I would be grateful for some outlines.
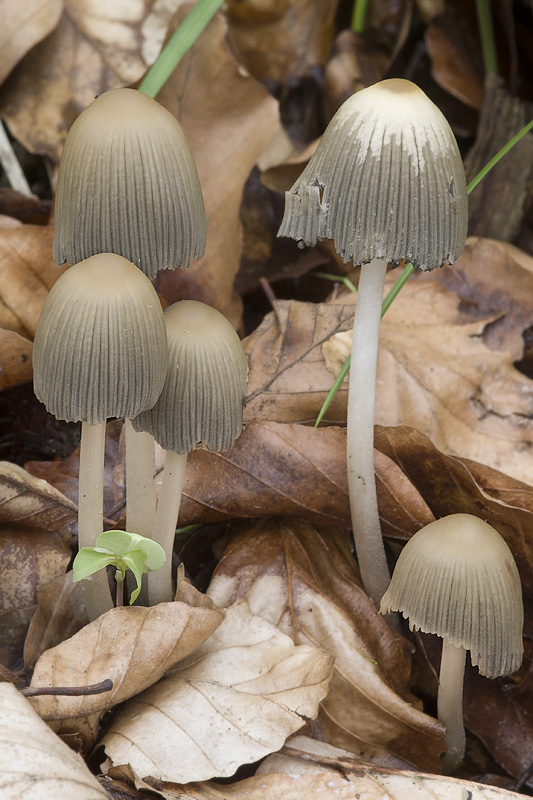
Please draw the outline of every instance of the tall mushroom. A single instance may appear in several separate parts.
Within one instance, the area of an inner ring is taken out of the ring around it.
[[[399,611],[407,618],[411,629],[436,634],[443,638],[438,697],[438,717],[446,728],[446,753],[443,763],[444,772],[450,774],[459,766],[464,756],[465,744],[462,704],[466,650],[470,651],[472,665],[477,665],[480,673],[490,679],[510,674],[519,668],[523,657],[522,627],[524,618],[520,577],[510,549],[497,531],[481,519],[468,514],[454,514],[430,523],[413,535],[400,554],[388,589],[381,600],[381,612]]]
[[[153,279],[159,270],[190,266],[192,260],[203,256],[206,238],[206,218],[201,189],[192,153],[184,132],[175,117],[156,101],[137,90],[122,88],[103,93],[88,106],[73,124],[66,139],[59,169],[55,206],[55,228],[53,254],[56,263],[77,263],[97,253],[110,252],[122,255]],[[155,512],[154,443],[151,436],[135,433],[126,420],[126,496],[128,529],[148,536]]]
[[[242,426],[243,403],[248,371],[246,355],[235,329],[219,311],[201,302],[185,300],[174,304],[165,310],[164,315],[167,328],[169,369],[165,383],[157,404],[131,421],[136,431],[149,431],[166,451],[165,468],[152,536],[165,550],[167,557],[165,565],[159,570],[148,575],[148,592],[150,605],[172,599],[172,552],[188,453],[201,441],[211,450],[220,451],[228,449],[240,434]]]
[[[353,332],[349,390],[347,432],[348,483],[354,539],[363,582],[370,597],[378,604],[390,580],[381,533],[374,476],[373,437],[376,368],[381,307],[387,263],[397,267],[402,260],[411,261],[416,268],[425,270],[453,263],[463,250],[467,227],[467,197],[465,175],[455,138],[443,114],[417,86],[406,80],[391,79],[376,84],[350,97],[335,114],[309,164],[286,196],[285,214],[278,235],[291,237],[309,246],[330,237],[343,261],[361,265]]]
[[[35,394],[58,419],[82,422],[79,485],[79,547],[92,547],[103,528],[103,471],[106,418],[111,417],[132,417],[154,405],[161,391],[167,371],[166,331],[159,299],[149,279],[129,261],[115,254],[99,254],[71,267],[54,284],[45,302],[35,335],[33,358]],[[92,620],[113,606],[105,573],[100,572],[85,581],[84,586],[89,614]]]

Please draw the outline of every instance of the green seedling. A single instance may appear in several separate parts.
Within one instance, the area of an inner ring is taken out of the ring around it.
[[[111,564],[116,569],[117,593],[117,606],[123,604],[123,589],[125,576],[128,569],[134,574],[138,587],[131,593],[130,605],[134,603],[140,593],[143,574],[161,569],[166,560],[165,551],[157,542],[137,534],[119,530],[111,530],[103,533],[98,536],[95,547],[83,547],[78,553],[74,560],[73,567],[73,581],[81,581]]]

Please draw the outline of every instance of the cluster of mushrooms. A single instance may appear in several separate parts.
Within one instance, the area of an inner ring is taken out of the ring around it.
[[[198,176],[189,144],[176,118],[154,100],[133,89],[119,89],[103,93],[79,116],[67,136],[59,170],[55,211],[54,261],[73,265],[55,283],[41,313],[34,344],[34,386],[36,395],[58,419],[82,422],[79,486],[79,547],[92,547],[103,530],[103,475],[106,419],[110,417],[126,418],[126,459],[127,529],[155,539],[166,551],[165,567],[148,575],[148,601],[151,605],[172,599],[172,553],[187,456],[200,440],[216,451],[227,449],[241,432],[243,401],[247,378],[247,359],[236,331],[221,313],[198,301],[184,300],[164,310],[150,279],[161,269],[185,267],[204,254],[206,235],[205,210]],[[90,619],[95,619],[113,606],[105,570],[82,582]],[[156,508],[154,439],[167,451],[160,499]]]
[[[79,545],[91,547],[102,530],[102,483],[106,418],[126,418],[127,530],[157,539],[167,552],[166,568],[148,575],[149,604],[172,599],[171,557],[187,454],[201,441],[214,450],[226,450],[240,434],[248,365],[239,338],[230,323],[216,310],[195,301],[180,301],[163,312],[151,281],[159,269],[185,267],[204,253],[205,213],[198,178],[188,143],[176,119],[154,101],[134,90],[118,89],[100,96],[78,117],[67,138],[58,176],[54,260],[74,265],[55,284],[44,307],[34,342],[35,395],[60,419],[82,422],[79,503]],[[466,649],[482,674],[492,678],[517,671],[522,659],[523,610],[520,579],[511,552],[500,535],[484,521],[464,513],[437,520],[414,535],[402,552],[391,581],[381,533],[374,474],[373,435],[378,332],[387,266],[409,262],[423,271],[453,263],[463,250],[467,229],[467,192],[464,170],[455,139],[445,117],[418,87],[406,80],[387,80],[356,93],[344,103],[330,123],[312,159],[286,197],[285,213],[279,233],[307,245],[331,238],[342,259],[361,266],[353,335],[348,404],[347,454],[349,495],[356,552],[365,589],[382,612],[399,611],[410,620],[411,628],[441,635],[444,639],[438,702],[439,717],[446,727],[445,772],[454,772],[464,756],[465,739],[462,715],[462,689]],[[100,571],[85,582],[88,608],[93,619],[112,606],[106,575]],[[154,484],[154,438],[166,451],[165,472],[157,505]]]

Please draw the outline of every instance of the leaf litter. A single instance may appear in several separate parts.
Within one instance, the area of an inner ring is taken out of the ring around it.
[[[1,662],[39,687],[83,686],[111,676],[114,689],[102,695],[22,697],[11,685],[3,684],[4,775],[16,773],[13,798],[31,771],[42,797],[54,771],[54,797],[71,796],[73,778],[94,798],[114,792],[112,777],[95,784],[81,762],[54,751],[62,743],[35,717],[32,706],[72,745],[85,751],[102,742],[108,753],[107,770],[164,797],[347,797],[469,796],[479,798],[513,797],[509,776],[489,776],[504,789],[437,777],[444,734],[433,716],[431,670],[439,659],[433,643],[401,638],[374,609],[362,590],[351,550],[345,464],[346,387],[342,386],[326,417],[329,427],[310,427],[348,350],[354,298],[336,287],[330,297],[318,296],[306,271],[317,264],[342,276],[344,270],[325,243],[319,255],[304,254],[297,270],[273,269],[272,276],[294,276],[270,286],[271,311],[248,289],[243,304],[233,285],[254,219],[241,212],[241,198],[250,172],[271,140],[280,137],[280,110],[303,154],[285,146],[286,160],[272,158],[264,180],[279,188],[315,147],[313,141],[349,91],[381,77],[409,42],[410,9],[374,2],[367,20],[372,37],[339,34],[333,59],[331,45],[339,24],[336,4],[298,0],[266,10],[229,1],[226,16],[217,15],[158,97],[179,118],[192,142],[208,210],[208,256],[189,271],[162,275],[158,286],[166,303],[185,296],[215,304],[241,329],[246,328],[250,375],[244,433],[228,453],[218,454],[199,446],[189,459],[179,525],[221,526],[222,536],[214,544],[218,565],[206,596],[181,581],[176,602],[153,609],[118,609],[87,625],[83,602],[66,573],[76,521],[77,454],[66,461],[28,464],[29,472],[6,462],[0,471],[2,573],[6,586],[0,618]],[[507,243],[472,238],[455,266],[410,280],[382,321],[376,423],[376,478],[383,530],[393,556],[416,530],[440,515],[461,511],[487,518],[501,531],[516,557],[529,605],[532,591],[531,382],[527,348],[531,337],[532,258]],[[14,137],[28,149],[58,160],[66,131],[77,114],[100,91],[138,81],[184,13],[183,3],[137,4],[125,15],[122,3],[32,2],[21,24],[20,9],[8,19],[0,64],[0,109]],[[9,205],[0,223],[0,389],[31,379],[31,342],[45,295],[61,272],[50,260],[52,228],[19,223]],[[532,750],[529,686],[530,648],[526,647],[526,665],[511,681],[488,682],[468,672],[465,691],[465,722],[489,752],[466,764],[464,778],[503,769],[527,782]],[[448,21],[462,12],[455,6],[439,17],[438,4],[425,4],[421,12],[435,80],[443,87],[441,102],[457,132],[472,135],[482,97],[471,18],[458,32]],[[118,522],[124,505],[124,469],[118,422],[107,426],[106,526]],[[45,741],[43,730],[52,737],[46,764],[25,751],[31,738]],[[209,781],[267,756],[263,763],[224,785]],[[517,197],[518,227],[528,204]],[[260,236],[272,236],[276,219],[269,219]],[[314,738],[288,738],[302,728]],[[528,225],[522,224],[521,243],[528,244]],[[326,84],[317,81],[317,68],[326,70]],[[281,194],[268,208],[278,214]],[[258,250],[276,252],[268,240]],[[528,612],[525,636],[533,634]]]

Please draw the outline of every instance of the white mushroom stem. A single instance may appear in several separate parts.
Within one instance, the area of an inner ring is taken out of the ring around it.
[[[151,537],[156,509],[155,464],[155,442],[153,437],[150,433],[134,431],[131,420],[125,420],[125,449],[126,471],[126,522],[127,530],[147,537]]]
[[[153,527],[152,538],[162,546],[166,554],[166,562],[159,570],[148,573],[148,586],[149,606],[173,600],[172,585],[172,558],[174,541],[185,475],[185,470],[187,459],[187,454],[181,454],[168,450],[166,453],[162,484]]]
[[[94,547],[97,537],[103,532],[103,480],[106,422],[94,425],[83,422],[80,449],[78,510],[78,534],[79,550],[83,547]],[[90,620],[94,620],[113,607],[106,570],[102,570],[85,579],[82,584],[85,596],[85,600]]]
[[[376,372],[380,318],[387,262],[375,259],[361,268],[356,308],[354,317],[349,386],[347,429],[347,452],[348,482],[352,525],[357,557],[365,590],[377,607],[390,582],[390,574],[385,555],[378,510],[374,469],[374,419]]]
[[[443,774],[448,775],[453,774],[462,762],[465,751],[465,733],[463,719],[463,691],[466,651],[462,646],[456,646],[444,637],[442,650],[438,696],[438,717],[440,721],[446,728],[446,752],[443,762]]]

